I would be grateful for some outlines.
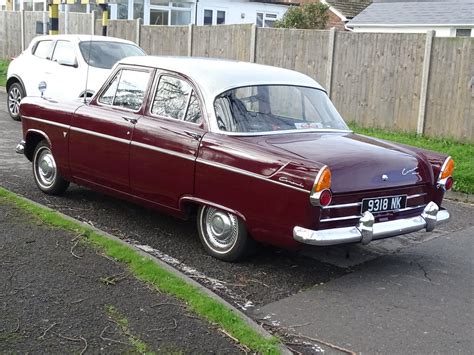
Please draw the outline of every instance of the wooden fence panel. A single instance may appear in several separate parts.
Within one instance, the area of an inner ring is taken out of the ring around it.
[[[0,11],[0,58],[10,58],[18,55],[22,52],[21,45],[21,29],[20,25],[21,13],[19,12],[14,12]]]
[[[150,55],[170,55],[185,56],[187,55],[189,26],[163,26],[152,25],[148,26],[142,26],[140,33],[140,46]]]
[[[112,37],[116,37],[135,42],[136,41],[137,25],[137,20],[113,20],[109,22],[107,31],[107,35]]]
[[[220,25],[218,26],[200,26],[194,27],[193,36],[192,55],[198,57],[210,57],[245,61],[249,61],[250,57],[250,49],[252,29],[252,25]]]
[[[336,38],[333,69],[332,97],[338,109],[347,121],[354,121],[365,127],[378,127],[386,129],[404,131],[416,131],[419,106],[425,39],[425,34],[394,34],[338,32]]]
[[[48,12],[26,11],[24,12],[25,32],[25,49],[34,37],[44,34],[43,33],[37,34],[36,31],[36,21],[42,22],[44,21],[48,22]]]
[[[474,141],[474,88],[472,87],[474,78],[474,59],[473,55],[474,45],[473,38],[433,38],[430,74],[428,83],[427,104],[425,123],[425,134],[434,137],[452,137],[456,139],[467,141]]]
[[[326,76],[328,61],[328,53],[329,31],[301,30],[267,29],[257,28],[256,51],[256,63],[276,66],[294,70],[304,73],[312,77],[316,80],[324,87],[326,86]]]

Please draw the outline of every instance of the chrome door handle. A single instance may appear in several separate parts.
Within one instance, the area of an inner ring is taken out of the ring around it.
[[[130,124],[135,124],[139,121],[135,118],[128,117],[126,116],[122,116],[122,118],[126,121],[132,123]]]
[[[202,135],[192,132],[186,131],[184,131],[185,134],[189,136],[198,141],[200,141],[202,137]]]

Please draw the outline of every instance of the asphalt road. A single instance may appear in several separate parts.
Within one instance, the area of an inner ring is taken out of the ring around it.
[[[199,243],[195,227],[195,221],[180,221],[168,216],[73,185],[62,198],[47,196],[38,191],[32,178],[31,165],[25,158],[14,153],[14,147],[21,138],[21,124],[10,119],[6,112],[5,95],[0,93],[0,163],[0,185],[36,201],[57,209],[66,214],[92,224],[108,232],[138,244],[146,245],[145,249],[175,266],[209,287],[250,314],[254,314],[255,310],[285,299],[302,291],[335,283],[351,276],[358,277],[363,296],[368,300],[372,299],[371,279],[364,277],[364,268],[371,265],[379,265],[374,269],[371,277],[382,283],[388,283],[385,273],[398,256],[417,246],[429,245],[434,242],[439,243],[439,251],[448,250],[447,246],[458,242],[449,239],[452,232],[461,233],[473,225],[474,206],[446,201],[445,205],[453,214],[452,220],[433,233],[415,233],[407,236],[374,242],[367,246],[354,245],[329,248],[312,249],[300,254],[272,248],[262,248],[256,256],[240,264],[232,264],[219,261],[205,254]],[[370,328],[378,342],[372,349],[382,348],[384,337],[393,335],[374,327]],[[337,323],[330,316],[323,319],[333,331],[338,331]],[[460,293],[472,297],[472,287],[458,287]],[[453,284],[464,283],[466,279],[454,279]],[[466,311],[472,313],[472,302],[466,305]],[[465,247],[472,246],[472,238],[467,240]],[[473,266],[467,260],[463,260],[468,268]],[[446,254],[447,259],[455,258],[454,254]],[[451,329],[452,334],[456,334],[457,329]],[[445,312],[452,312],[448,307]]]

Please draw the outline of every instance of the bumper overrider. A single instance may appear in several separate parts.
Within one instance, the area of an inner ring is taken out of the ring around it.
[[[24,154],[25,147],[26,143],[24,140],[21,140],[19,144],[17,145],[15,149],[16,153],[20,154]]]
[[[448,221],[450,217],[448,210],[440,210],[436,203],[430,202],[419,216],[376,223],[373,214],[369,212],[365,212],[359,220],[358,226],[352,227],[347,227],[330,229],[312,230],[297,226],[293,228],[293,237],[296,241],[307,244],[322,246],[349,243],[357,243],[368,244],[373,240],[391,237],[414,232],[424,229],[428,232],[434,230],[435,226]]]

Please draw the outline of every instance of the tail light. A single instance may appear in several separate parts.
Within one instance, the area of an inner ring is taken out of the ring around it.
[[[311,205],[323,207],[330,204],[332,199],[332,194],[330,190],[331,186],[331,172],[327,166],[323,166],[316,177],[311,193],[310,198]]]
[[[452,176],[454,169],[454,160],[450,157],[448,157],[444,162],[441,168],[437,182],[437,184],[438,188],[442,188],[445,191],[450,190],[453,184],[453,180]]]

